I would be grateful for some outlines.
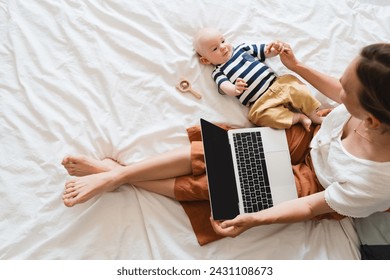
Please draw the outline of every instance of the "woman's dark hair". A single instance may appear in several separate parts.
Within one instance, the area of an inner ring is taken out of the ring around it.
[[[357,65],[357,75],[362,85],[363,89],[359,96],[359,100],[364,109],[371,113],[383,123],[390,125],[390,44],[384,43],[375,44],[369,45],[363,48],[360,54],[360,59]]]

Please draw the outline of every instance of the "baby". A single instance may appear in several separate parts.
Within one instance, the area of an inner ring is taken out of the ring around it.
[[[219,93],[237,97],[240,102],[250,108],[248,115],[249,120],[256,125],[284,129],[299,122],[308,132],[312,123],[321,123],[323,119],[316,114],[321,103],[315,99],[306,85],[293,75],[285,75],[278,77],[264,62],[266,58],[275,56],[286,50],[283,43],[275,42],[267,46],[263,44],[243,44],[233,47],[216,28],[203,28],[194,36],[193,45],[202,64],[215,66],[212,76],[216,83]]]

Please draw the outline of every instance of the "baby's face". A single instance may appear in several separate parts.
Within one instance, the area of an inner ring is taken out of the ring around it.
[[[224,36],[219,31],[212,29],[208,29],[203,32],[199,38],[198,51],[202,58],[201,57],[201,62],[205,64],[210,64],[217,65],[222,64],[226,62],[231,58],[233,49],[231,44],[226,41]],[[202,61],[203,57],[206,61]]]

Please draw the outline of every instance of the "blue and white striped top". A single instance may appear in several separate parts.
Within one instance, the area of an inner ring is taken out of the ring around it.
[[[264,63],[265,59],[265,44],[246,44],[244,43],[234,48],[232,56],[226,63],[218,65],[216,67],[212,73],[212,76],[218,86],[218,90],[221,94],[223,93],[220,88],[221,83],[228,80],[234,84],[237,78],[243,78],[248,85],[248,89],[241,94],[236,96],[243,105],[250,105],[256,101],[268,88],[276,77],[276,74]]]

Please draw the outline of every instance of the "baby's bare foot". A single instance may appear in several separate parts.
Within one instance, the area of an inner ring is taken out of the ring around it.
[[[312,121],[309,117],[304,114],[300,113],[295,113],[293,117],[293,124],[295,124],[299,122],[304,127],[306,131],[310,131],[310,127],[312,123]]]
[[[82,155],[75,156],[67,156],[63,159],[62,164],[71,176],[83,176],[109,171],[121,165],[112,159],[108,158],[102,160],[98,160],[93,158]]]
[[[323,117],[319,116],[316,111],[313,111],[312,113],[307,116],[311,119],[311,121],[316,124],[321,124],[323,120]]]
[[[310,131],[310,127],[312,123],[311,119],[310,119],[305,115],[302,114],[302,118],[301,116],[299,123],[300,122],[305,129],[305,130],[309,132]]]

